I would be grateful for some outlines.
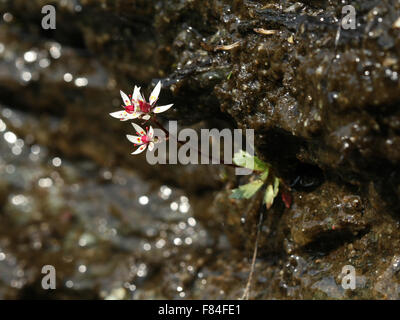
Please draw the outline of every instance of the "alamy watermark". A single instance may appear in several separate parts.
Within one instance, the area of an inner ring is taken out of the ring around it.
[[[344,30],[348,30],[350,29],[355,30],[356,28],[356,9],[351,5],[347,5],[342,8],[342,15],[344,15],[344,16],[341,21],[341,26]]]
[[[244,130],[238,129],[224,129],[220,131],[217,129],[200,129],[200,136],[198,132],[190,128],[183,129],[178,132],[177,121],[169,121],[168,126],[168,137],[162,129],[154,128],[154,137],[158,142],[154,144],[154,148],[147,150],[146,157],[147,162],[152,165],[159,164],[223,164],[228,165],[232,164],[233,155],[243,149],[250,155],[249,162],[254,161],[254,129],[248,129]],[[251,169],[237,167],[235,170],[236,175],[248,175],[252,173]],[[221,146],[223,140],[223,147],[221,153]],[[254,162],[250,166],[254,166]]]
[[[341,12],[343,17],[340,22],[340,27],[346,30],[352,29],[352,30],[356,29],[356,10],[354,6],[350,5],[346,5],[342,7]],[[56,29],[56,8],[52,5],[46,5],[42,7],[41,13],[45,15],[42,19],[41,25],[43,29],[47,30],[50,29]]]
[[[56,270],[54,266],[50,265],[46,265],[42,267],[41,273],[46,275],[42,278],[41,285],[44,290],[47,290],[52,289],[52,290],[56,289]]]
[[[355,290],[356,288],[356,271],[354,266],[350,265],[345,265],[342,269],[342,280],[341,284],[343,289],[347,290],[348,289]]]
[[[46,30],[51,29],[56,29],[56,8],[52,5],[46,5],[42,7],[41,13],[45,15],[42,19],[41,24],[42,28]]]

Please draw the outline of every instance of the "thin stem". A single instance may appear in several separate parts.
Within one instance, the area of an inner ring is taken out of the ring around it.
[[[259,239],[260,236],[263,219],[263,211],[261,211],[257,228],[257,231],[255,243],[252,260],[251,265],[251,267],[247,283],[243,294],[240,300],[248,300],[250,297],[250,290],[254,272],[255,268],[255,264],[257,255]]]
[[[170,135],[168,130],[155,118],[155,115],[152,120],[153,120],[153,121],[157,126],[158,127],[165,133],[168,138],[169,136]],[[179,141],[178,142],[179,144]]]

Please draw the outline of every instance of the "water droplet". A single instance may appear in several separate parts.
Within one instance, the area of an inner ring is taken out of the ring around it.
[[[21,154],[22,152],[22,148],[16,145],[14,145],[11,150],[12,153],[17,156]]]
[[[179,211],[183,213],[187,213],[189,211],[190,207],[191,206],[187,203],[181,203],[179,207]]]
[[[161,196],[162,199],[167,200],[170,196],[172,194],[172,190],[167,186],[161,186],[160,190]]]
[[[39,179],[38,183],[39,187],[44,188],[50,188],[53,184],[53,182],[51,178],[42,178],[40,179]]]
[[[77,78],[74,83],[76,83],[74,84],[78,87],[83,87],[88,85],[88,80],[86,78],[80,77],[81,78]]]
[[[165,246],[166,242],[164,239],[159,239],[156,243],[156,247],[159,249],[163,248]]]
[[[7,127],[5,123],[0,119],[0,132],[1,132],[5,131]]]
[[[49,50],[50,54],[53,57],[51,58],[57,59],[61,57],[61,46],[58,44],[53,44],[50,48]]]
[[[40,146],[37,145],[33,145],[31,148],[31,150],[32,154],[37,155],[39,154],[41,150]]]
[[[52,159],[52,163],[54,167],[60,167],[62,164],[62,160],[58,157],[56,157]]]
[[[73,77],[71,73],[65,73],[63,77],[64,81],[67,82],[71,82],[73,79]]]
[[[178,203],[176,202],[172,202],[170,205],[171,210],[176,211],[179,207]]]
[[[189,217],[191,218],[187,218],[189,219],[187,220],[189,225],[192,227],[194,227],[195,226],[197,222],[196,221],[193,217]]]
[[[176,246],[178,246],[182,245],[182,240],[179,238],[175,238],[173,241]]]
[[[24,57],[25,61],[29,63],[31,63],[37,60],[37,53],[34,51],[27,51],[26,53],[25,51]]]
[[[39,61],[39,66],[42,68],[46,68],[50,66],[50,60],[46,58],[44,58]]]
[[[28,71],[24,71],[23,73],[22,71],[21,77],[23,81],[28,82],[32,79],[32,74]]]
[[[8,23],[10,23],[13,19],[13,15],[11,13],[7,12],[3,14],[3,20]]]
[[[149,198],[146,196],[141,196],[139,199],[139,203],[142,205],[147,205],[149,202]]]
[[[78,267],[78,271],[81,273],[85,273],[87,271],[87,267],[85,265],[81,265]]]
[[[12,144],[16,142],[17,141],[17,137],[13,132],[9,131],[4,134],[4,138],[8,143]]]

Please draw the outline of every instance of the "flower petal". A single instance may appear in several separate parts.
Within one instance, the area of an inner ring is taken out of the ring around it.
[[[135,123],[132,123],[133,126],[138,134],[142,136],[146,134],[145,130]]]
[[[151,140],[153,138],[154,134],[154,130],[152,126],[150,126],[148,131],[147,135]]]
[[[129,114],[125,111],[119,111],[111,113],[109,115],[122,121],[130,120],[129,119]]]
[[[126,135],[127,139],[131,142],[135,144],[143,144],[140,136]]]
[[[146,101],[145,100],[142,95],[140,91],[141,89],[141,87],[137,87],[137,99],[142,101]]]
[[[139,112],[133,112],[132,114],[128,114],[128,119],[135,119],[140,117],[141,113]]]
[[[174,105],[172,104],[168,104],[170,105],[159,106],[155,107],[153,111],[155,113],[161,113],[166,111]]]
[[[145,145],[142,145],[132,153],[130,154],[134,155],[139,154],[145,150],[147,146],[147,144],[143,144]]]
[[[121,96],[123,101],[126,106],[132,105],[131,104],[131,102],[128,96],[122,91],[120,91]]]
[[[153,105],[158,99],[160,93],[161,87],[161,81],[159,81],[153,90],[150,96],[149,101],[150,105]]]
[[[132,102],[133,102],[135,107],[137,108],[139,107],[139,103],[138,100],[139,100],[141,96],[140,92],[140,88],[136,86],[135,85],[132,97]]]
[[[149,144],[148,150],[151,151],[154,149],[154,144],[155,143],[151,142]]]
[[[148,114],[147,114],[141,117],[143,118],[141,119],[148,120],[152,117]]]

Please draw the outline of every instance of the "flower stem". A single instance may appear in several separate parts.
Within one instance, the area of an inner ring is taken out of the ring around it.
[[[153,121],[157,126],[158,127],[165,133],[167,138],[169,138],[170,135],[168,130],[155,118],[155,115],[152,120],[153,120]],[[179,144],[179,141],[178,142]]]
[[[263,220],[263,210],[261,210],[258,223],[257,230],[256,238],[254,248],[250,271],[247,283],[243,294],[240,300],[248,300],[250,297],[250,290],[254,272],[255,268],[255,264],[257,255],[259,239],[260,234]]]

